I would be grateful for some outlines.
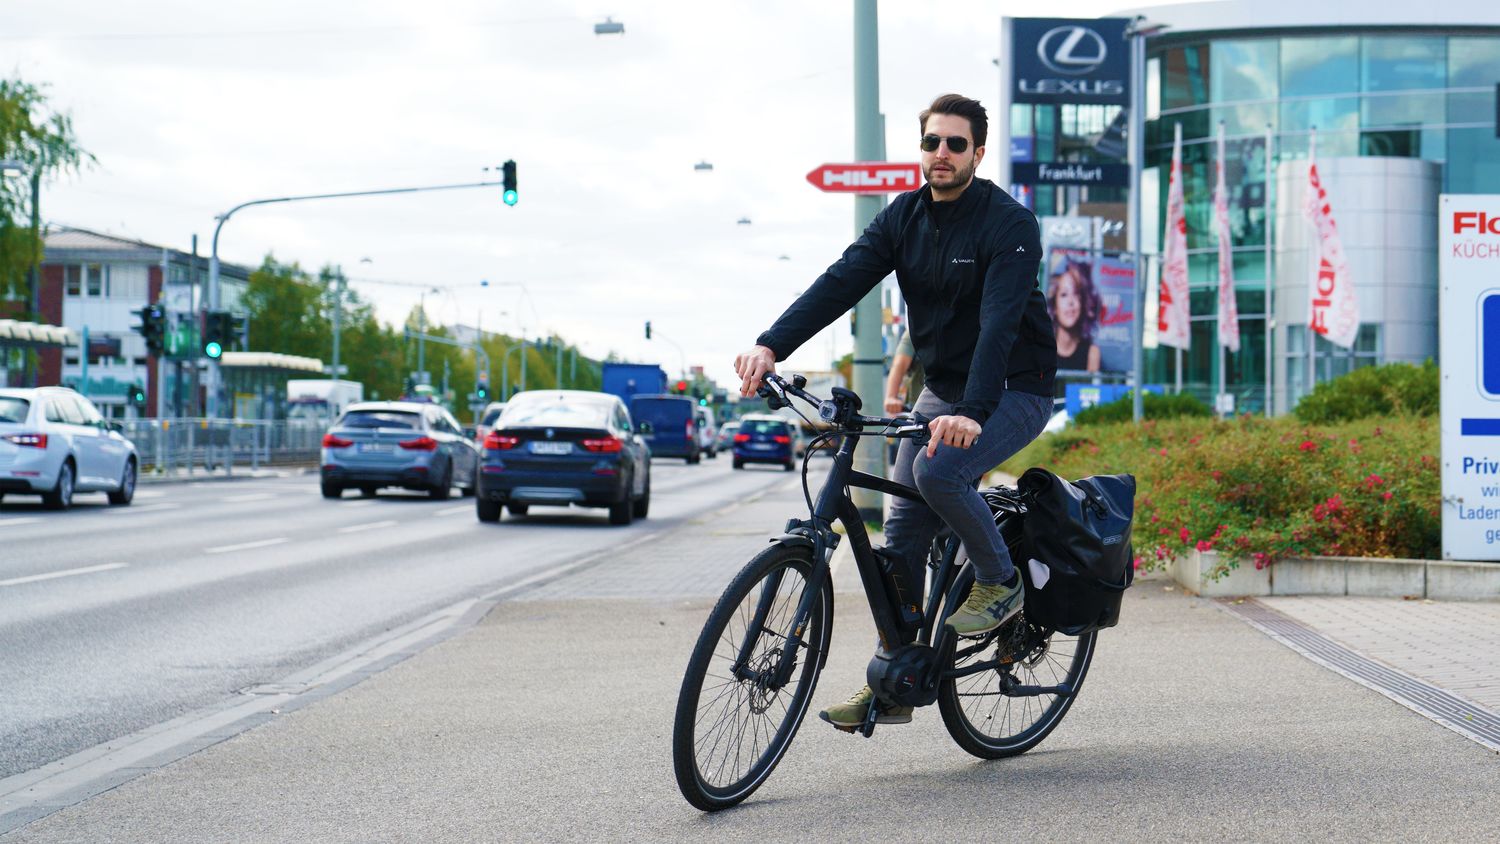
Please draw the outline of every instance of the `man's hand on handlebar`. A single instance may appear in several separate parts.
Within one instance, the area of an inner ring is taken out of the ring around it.
[[[755,396],[766,374],[775,372],[775,354],[770,348],[758,345],[752,349],[738,355],[735,360],[735,369],[738,376],[742,378],[741,397]]]
[[[946,445],[968,449],[980,435],[982,428],[978,422],[966,416],[944,415],[932,419],[929,424],[930,439],[927,445],[927,457],[932,458],[940,443]]]
[[[897,396],[886,396],[884,403],[884,410],[887,414],[894,415],[901,413],[907,409],[903,397]]]

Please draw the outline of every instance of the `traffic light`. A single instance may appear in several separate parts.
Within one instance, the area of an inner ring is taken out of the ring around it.
[[[487,375],[480,372],[474,393],[475,397],[478,402],[484,402],[488,401],[488,384]]]
[[[652,338],[651,323],[649,320],[645,322],[645,339],[649,340]]]
[[[139,410],[143,410],[146,405],[146,393],[143,387],[137,383],[133,383],[128,388],[127,393],[128,401]]]
[[[507,160],[502,166],[502,176],[503,200],[507,205],[514,206],[518,203],[517,180],[517,168],[515,160]]]
[[[204,315],[203,348],[204,354],[211,359],[220,359],[227,345],[233,341],[234,324],[233,314],[226,311],[206,311]]]
[[[701,406],[708,406],[709,402],[706,398],[700,398],[698,404]]]
[[[160,304],[152,304],[142,307],[138,312],[142,323],[134,329],[141,333],[145,339],[149,354],[159,356],[164,348],[166,325],[166,308]]]
[[[679,380],[675,386],[675,392],[684,395],[687,393],[688,385],[685,380]]]

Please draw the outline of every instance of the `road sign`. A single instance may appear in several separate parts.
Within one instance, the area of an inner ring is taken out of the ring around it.
[[[836,164],[825,164],[808,173],[806,178],[814,186],[826,192],[872,194],[913,191],[922,185],[920,165],[915,163],[876,162]]]

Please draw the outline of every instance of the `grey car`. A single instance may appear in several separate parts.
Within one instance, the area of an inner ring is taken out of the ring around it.
[[[478,471],[478,449],[447,410],[436,404],[388,401],[351,404],[323,437],[321,456],[321,487],[324,498],[340,498],[345,489],[358,489],[368,497],[384,486],[427,491],[433,499],[447,499],[456,484],[466,496],[474,493]]]
[[[138,477],[139,459],[134,444],[120,433],[118,424],[105,420],[89,400],[71,389],[60,387],[22,389],[0,389],[0,499],[7,494],[41,495],[46,508],[63,510],[71,506],[74,492],[105,491],[111,504],[127,505],[132,501]]]

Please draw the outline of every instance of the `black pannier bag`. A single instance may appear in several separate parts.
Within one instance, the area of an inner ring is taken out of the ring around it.
[[[1019,479],[1018,489],[1029,505],[1023,521],[1022,559],[1014,560],[1026,580],[1025,615],[1035,623],[1071,635],[1117,625],[1123,593],[1133,581],[1134,568],[1131,532],[1134,509],[1135,479],[1130,474],[1093,476],[1069,482],[1041,468],[1031,468]]]

